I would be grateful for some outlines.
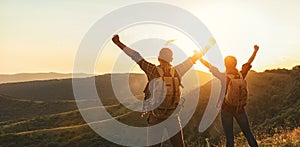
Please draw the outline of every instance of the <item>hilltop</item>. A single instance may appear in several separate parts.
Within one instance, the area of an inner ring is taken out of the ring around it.
[[[68,74],[60,73],[50,72],[52,73],[27,73],[9,74],[0,74],[0,84],[7,83],[13,83],[24,82],[40,80],[60,79],[63,79],[72,78],[72,74]],[[94,76],[90,74],[79,73],[75,75],[77,76],[75,77],[82,77],[80,78],[89,77]]]

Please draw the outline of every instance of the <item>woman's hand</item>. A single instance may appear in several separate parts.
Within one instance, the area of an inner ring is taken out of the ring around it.
[[[258,45],[254,45],[254,50],[257,52],[259,50],[259,46]]]

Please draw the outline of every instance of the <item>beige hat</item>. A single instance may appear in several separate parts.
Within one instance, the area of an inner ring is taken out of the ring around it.
[[[167,62],[171,62],[173,59],[173,53],[171,49],[167,48],[162,48],[159,53],[159,56],[158,57],[163,60]]]

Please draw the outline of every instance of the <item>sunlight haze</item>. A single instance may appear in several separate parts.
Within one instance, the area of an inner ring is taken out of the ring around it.
[[[134,0],[126,1],[119,0],[101,1],[92,0],[84,1],[71,1],[67,0],[63,1],[58,0],[48,1],[30,0],[26,1],[2,0],[0,3],[0,74],[50,72],[71,73],[73,69],[73,64],[77,50],[81,40],[93,24],[99,20],[105,15],[118,8],[141,1]],[[213,35],[224,57],[228,55],[233,55],[237,57],[239,68],[251,55],[255,44],[259,45],[260,49],[253,64],[253,70],[262,71],[266,69],[281,68],[291,68],[296,65],[300,64],[300,43],[298,39],[300,36],[300,1],[294,0],[285,1],[281,0],[269,0],[261,1],[257,0],[249,1],[230,0],[228,1],[214,0],[186,1],[168,0],[163,2],[175,5],[187,10],[199,18],[207,27]],[[182,49],[188,56],[193,54],[193,50],[197,49],[191,40],[183,34],[171,28],[164,26],[144,24],[131,27],[126,29],[120,33],[120,38],[125,44],[129,45],[143,39],[155,37],[165,40],[176,39],[172,44]],[[103,54],[99,56],[95,69],[95,73],[107,73],[111,72],[116,58],[123,52],[110,41],[105,46]],[[204,66],[197,63],[194,68],[207,71]],[[135,63],[128,58],[124,64],[128,66]],[[130,67],[134,68],[133,72],[140,72],[138,68]],[[173,63],[175,64],[184,60],[178,59]]]

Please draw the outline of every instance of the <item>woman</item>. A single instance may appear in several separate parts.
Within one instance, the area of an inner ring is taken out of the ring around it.
[[[236,68],[237,62],[236,58],[233,56],[227,56],[224,60],[226,71],[225,73],[221,73],[217,68],[213,66],[205,60],[201,58],[200,60],[202,64],[203,64],[208,68],[209,68],[211,73],[223,83],[222,85],[226,85],[226,88],[225,99],[221,107],[221,114],[222,124],[226,138],[226,146],[229,147],[233,147],[234,145],[233,122],[233,118],[235,118],[247,140],[249,145],[252,147],[257,147],[258,145],[250,129],[249,123],[247,115],[245,111],[245,103],[242,105],[235,105],[231,104],[229,100],[226,100],[232,98],[228,91],[235,88],[231,88],[232,84],[232,79],[239,79],[243,82],[239,82],[244,84],[247,82],[244,82],[248,72],[251,68],[252,67],[251,63],[252,63],[255,57],[258,50],[259,50],[259,46],[255,45],[254,47],[254,51],[252,55],[249,59],[247,63],[243,64],[241,71],[240,71]],[[247,90],[245,90],[246,92],[245,97],[247,97]],[[239,94],[241,93],[240,91]]]

